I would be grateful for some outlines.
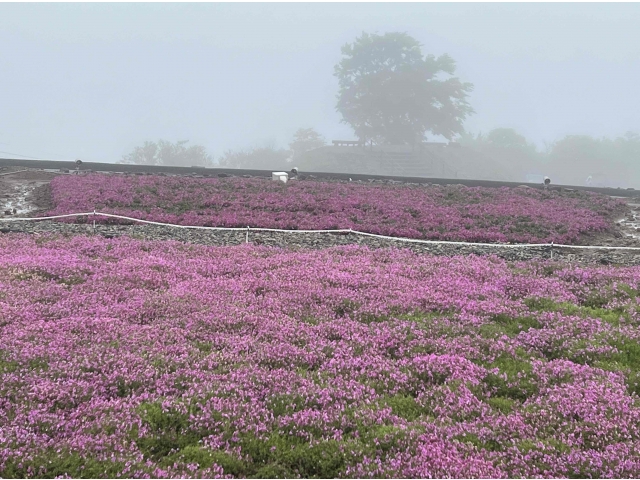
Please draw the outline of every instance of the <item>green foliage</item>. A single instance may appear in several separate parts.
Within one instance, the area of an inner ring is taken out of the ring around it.
[[[266,478],[270,475],[290,478],[298,475],[303,478],[338,478],[345,469],[345,456],[338,441],[334,440],[323,440],[318,443],[312,443],[295,436],[272,433],[267,439],[261,439],[249,434],[244,434],[240,441],[242,453],[252,460],[246,464],[247,470],[244,474],[249,477]]]
[[[630,317],[623,307],[609,308],[603,308],[611,301],[601,294],[589,295],[582,303],[582,305],[576,305],[566,302],[555,302],[554,300],[545,298],[530,298],[523,300],[531,311],[537,311],[558,312],[568,316],[579,316],[583,318],[598,318],[616,327],[620,325],[620,319],[621,317],[629,321]]]
[[[554,439],[546,439],[535,442],[531,440],[523,440],[517,443],[518,449],[523,453],[528,453],[532,451],[539,451],[540,447],[536,443],[540,443],[546,447],[551,447],[558,452],[562,453],[566,453],[572,450],[570,446],[559,441]]]
[[[624,340],[618,340],[613,344],[620,352],[614,359],[625,366],[635,370],[640,370],[640,344],[636,341],[628,339]]]
[[[167,467],[171,466],[175,463],[194,464],[198,464],[200,468],[210,468],[215,464],[223,468],[224,474],[238,476],[244,476],[247,470],[245,462],[223,451],[217,450],[213,450],[197,445],[188,445],[177,452],[171,454],[161,459],[159,463],[161,467]]]
[[[482,338],[489,339],[494,339],[503,335],[507,335],[507,333],[501,325],[494,323],[490,322],[482,325],[478,328],[478,332]]]
[[[522,402],[534,396],[538,393],[539,389],[533,376],[533,371],[531,363],[525,359],[511,357],[507,354],[503,354],[487,367],[489,368],[498,368],[500,373],[496,374],[491,373],[486,376],[483,381],[486,386],[492,393],[492,397],[502,397]],[[506,379],[502,377],[506,373]]]
[[[627,387],[630,393],[635,393],[640,395],[640,343],[629,339],[619,339],[610,343],[619,351],[610,357],[609,366],[617,366],[616,370],[625,371],[627,379]]]
[[[35,280],[42,281],[48,281],[52,280],[57,281],[60,279],[59,275],[48,272],[40,268],[33,268],[13,275],[14,280],[23,281]]]
[[[82,284],[86,282],[85,278],[79,275],[72,275],[66,278],[59,278],[58,283],[68,286],[72,286]]]
[[[553,300],[548,298],[532,297],[524,299],[523,303],[532,311],[557,311],[560,304]]]
[[[196,341],[194,345],[199,351],[205,354],[209,354],[211,352],[212,348],[212,344],[208,342],[200,342]]]
[[[28,472],[29,466],[37,473],[37,478],[54,478],[64,476],[72,478],[115,478],[120,475],[125,466],[125,462],[113,461],[103,461],[73,453],[64,452],[60,453],[53,450],[45,455],[37,456],[34,460],[12,459],[5,463],[4,470],[0,471],[2,478],[25,478],[32,477]]]
[[[381,35],[364,33],[351,44],[346,44],[342,49],[343,58],[335,68],[335,75],[339,81],[340,89],[337,109],[343,116],[343,122],[351,125],[357,137],[363,140],[372,140],[377,143],[412,144],[422,140],[427,131],[449,138],[463,131],[462,124],[465,118],[474,112],[466,101],[467,94],[474,88],[468,83],[461,83],[457,78],[437,79],[439,73],[455,74],[455,62],[446,54],[437,58],[433,55],[423,56],[419,42],[405,33],[396,33]]]
[[[376,450],[380,450],[385,453],[392,451],[406,450],[408,446],[408,438],[413,433],[419,434],[424,432],[424,427],[418,426],[412,426],[408,428],[403,428],[393,425],[376,425],[366,428],[359,429],[360,441],[349,445],[349,449],[359,450],[362,453],[370,457],[376,454]]]
[[[302,395],[286,395],[284,394],[275,396],[269,399],[267,403],[269,408],[271,409],[275,418],[285,415],[289,415],[307,408],[307,401]]]
[[[408,313],[399,307],[392,307],[387,314],[376,314],[365,312],[361,313],[357,316],[357,320],[365,324],[388,322],[392,322],[396,320],[414,323],[425,329],[433,332],[434,324],[433,319],[440,318],[446,313],[438,312],[412,311]],[[350,300],[343,300],[333,311],[338,315],[344,316],[348,313],[354,313],[361,305]]]
[[[269,478],[302,476],[308,478],[333,478],[339,476],[345,465],[344,455],[340,448],[340,443],[334,440],[324,440],[312,444],[300,437],[273,432],[264,439],[248,433],[241,433],[238,445],[241,447],[241,459],[223,451],[212,451],[203,447],[200,443],[203,438],[213,432],[194,430],[190,424],[189,415],[174,409],[163,411],[160,403],[144,403],[138,409],[143,422],[151,429],[150,436],[139,437],[137,432],[132,432],[132,436],[143,455],[165,466],[171,465],[175,462],[197,463],[204,467],[209,467],[215,463],[223,468],[225,473],[239,477]],[[288,401],[284,398],[272,402],[273,408],[283,413],[287,410]],[[302,408],[302,404],[296,405],[293,398],[293,410]]]
[[[615,327],[620,326],[620,318],[625,318],[623,319],[629,320],[629,314],[618,308],[614,309],[607,309],[596,307],[587,307],[580,309],[579,313],[583,316],[591,318],[598,318],[610,324]]]
[[[142,403],[138,409],[141,419],[150,427],[150,436],[134,438],[138,447],[145,457],[157,460],[184,449],[189,446],[197,446],[200,440],[210,433],[190,429],[189,413],[182,413],[173,408],[164,412],[160,403]]]
[[[43,370],[45,371],[49,369],[49,364],[47,359],[46,358],[38,357],[39,358],[34,358],[29,360],[28,365],[29,369],[32,370]]]
[[[399,314],[397,316],[398,319],[415,323],[422,327],[427,328],[431,330],[434,325],[434,320],[441,318],[453,312],[447,311],[416,311],[411,313]]]
[[[608,304],[610,300],[601,294],[600,293],[596,293],[590,295],[582,301],[582,306],[589,308],[596,309],[600,309]]]
[[[500,314],[492,317],[491,321],[497,325],[500,331],[507,335],[512,337],[523,331],[527,331],[531,328],[537,329],[542,327],[539,321],[532,317],[514,317],[504,314]]]
[[[632,287],[629,285],[621,283],[620,283],[617,286],[618,295],[622,291],[628,298],[632,299],[637,298],[640,294],[640,290]],[[620,295],[617,296],[620,298]]]
[[[494,409],[506,415],[512,412],[514,407],[514,400],[510,398],[500,397],[501,396],[491,397],[491,398],[487,399],[487,403]]]
[[[469,443],[473,445],[477,448],[482,450],[495,451],[501,451],[502,447],[501,443],[495,440],[491,439],[485,440],[481,440],[476,434],[470,433],[466,433],[464,434],[455,436],[454,439],[464,443]]]
[[[188,212],[194,209],[194,207],[190,201],[186,200],[181,200],[183,201],[172,203],[166,210],[173,213],[182,214]]]
[[[551,463],[557,458],[557,454],[568,454],[572,449],[570,446],[558,441],[551,439],[537,440],[526,439],[517,442],[516,446],[521,453],[525,455],[530,454],[533,452],[543,452],[547,454],[546,458],[541,455],[532,455],[529,461],[533,467],[533,464],[540,471],[548,471],[556,466]],[[582,477],[577,478],[598,478],[591,475],[586,475]],[[555,450],[556,454],[555,455],[551,454],[550,449]]]
[[[20,366],[18,362],[14,360],[8,360],[7,357],[8,356],[6,352],[0,349],[0,374],[7,373],[12,373],[16,371]]]
[[[358,303],[347,299],[343,299],[338,305],[334,307],[334,311],[337,318],[341,318],[351,314],[355,312],[360,306]]]
[[[143,382],[135,380],[128,382],[122,377],[118,377],[116,380],[116,386],[117,390],[116,395],[120,398],[122,398],[130,396],[143,386]]]
[[[381,404],[388,407],[391,407],[393,414],[408,421],[413,421],[424,415],[428,415],[431,413],[430,409],[424,407],[418,404],[413,397],[401,394],[395,394],[397,395],[382,397],[380,400]]]
[[[597,318],[615,327],[619,327],[622,319],[628,323],[633,320],[623,305],[613,308],[605,308],[614,297],[620,299],[634,299],[639,295],[639,291],[626,284],[619,283],[613,288],[608,288],[587,296],[577,305],[565,302],[557,302],[548,298],[528,298],[523,301],[532,312],[557,312],[569,316],[578,316],[584,318]],[[577,343],[572,350],[580,351],[591,344],[607,344],[618,349],[619,353],[602,358],[594,359],[574,356],[569,352],[564,352],[561,356],[579,363],[587,363],[610,371],[624,371],[627,375],[629,390],[640,394],[640,345],[636,342],[626,339],[619,339],[612,341],[605,339],[592,338]],[[504,332],[509,333],[503,329],[485,325],[480,328],[487,336]],[[546,357],[550,358],[559,358],[556,354]]]
[[[401,448],[409,430],[387,425],[364,425],[357,421],[353,429],[345,429],[345,435],[349,440],[340,441],[322,438],[322,432],[313,430],[313,442],[301,436],[286,432],[274,431],[261,435],[245,432],[239,433],[236,445],[241,449],[239,455],[208,449],[201,444],[201,440],[212,432],[195,430],[189,421],[189,415],[174,408],[163,411],[161,403],[143,403],[138,409],[141,418],[150,431],[145,437],[139,437],[137,430],[131,432],[131,436],[146,459],[156,460],[162,468],[178,463],[179,464],[197,463],[202,468],[210,468],[214,463],[222,467],[225,474],[246,478],[335,478],[343,476],[349,455],[374,454],[376,449],[384,451]],[[374,408],[391,407],[394,414],[411,421],[424,416],[426,410],[418,405],[413,398],[400,395],[386,397]],[[271,399],[268,403],[276,416],[310,407],[301,396],[283,395]],[[344,413],[350,419],[354,412],[348,408]],[[378,446],[374,444],[373,439],[379,440]],[[357,430],[358,438],[353,435]]]

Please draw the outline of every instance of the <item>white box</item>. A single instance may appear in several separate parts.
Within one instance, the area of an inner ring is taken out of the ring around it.
[[[286,172],[272,172],[272,180],[275,181],[280,181],[284,183],[287,183],[288,179],[288,173]]]

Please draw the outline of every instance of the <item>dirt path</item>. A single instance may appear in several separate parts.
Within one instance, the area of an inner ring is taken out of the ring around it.
[[[630,210],[626,216],[618,221],[622,230],[636,240],[640,240],[640,198],[631,198],[628,203]]]
[[[591,234],[583,234],[576,245],[624,246],[625,247],[640,247],[640,197],[630,198],[626,198],[618,197],[627,202],[628,210],[619,214],[615,219],[614,229],[610,232]]]
[[[49,183],[57,175],[54,173],[35,170],[22,171],[18,168],[8,168],[0,170],[0,217],[21,216],[31,216],[37,212],[45,211],[51,209],[52,207]]]

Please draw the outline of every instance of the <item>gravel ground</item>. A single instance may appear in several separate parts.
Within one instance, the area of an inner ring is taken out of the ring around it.
[[[320,249],[338,245],[346,245],[350,244],[365,245],[371,248],[386,248],[391,247],[408,248],[417,253],[428,253],[438,255],[495,255],[501,258],[512,261],[539,259],[549,260],[552,253],[550,247],[526,248],[519,248],[449,245],[445,244],[419,244],[367,237],[354,234],[257,232],[250,232],[248,238],[250,243],[293,250],[306,249]],[[145,225],[112,225],[96,224],[95,232],[92,224],[72,224],[48,221],[38,222],[12,222],[0,225],[0,234],[12,234],[23,233],[49,236],[53,234],[70,235],[79,234],[100,235],[106,238],[112,238],[124,235],[137,239],[154,240],[175,240],[190,243],[218,246],[240,245],[246,242],[246,232],[213,231]],[[553,259],[560,262],[603,265],[640,265],[640,251],[609,250],[599,249],[590,250],[553,247]],[[631,245],[631,240],[620,239],[620,243]]]
[[[249,242],[260,245],[294,249],[320,249],[338,245],[356,244],[376,248],[386,248],[391,247],[408,248],[415,252],[439,255],[494,255],[512,261],[551,258],[551,249],[547,247],[537,248],[521,248],[466,246],[441,244],[420,244],[367,237],[354,234],[249,232]],[[95,232],[91,224],[73,224],[50,221],[34,222],[0,222],[0,234],[12,234],[23,233],[49,236],[53,234],[69,235],[78,234],[100,235],[109,238],[125,235],[135,238],[150,240],[174,240],[191,243],[218,246],[238,245],[246,242],[246,233],[177,228],[148,225],[96,225]],[[37,216],[43,214],[52,207],[48,182],[56,175],[42,170],[9,174],[20,167],[6,167],[0,173],[7,173],[0,178],[0,193],[5,189],[7,198],[15,196],[14,183],[31,182],[32,188],[25,197],[24,202],[29,208],[25,216]],[[629,209],[624,218],[616,223],[616,230],[611,233],[583,236],[579,243],[583,245],[598,245],[640,247],[640,198],[628,200]],[[553,259],[562,262],[603,265],[640,265],[640,250],[634,251],[595,249],[560,249],[556,247],[553,251]],[[390,180],[375,180],[370,183],[403,183]],[[188,176],[200,177],[203,175],[193,174]]]

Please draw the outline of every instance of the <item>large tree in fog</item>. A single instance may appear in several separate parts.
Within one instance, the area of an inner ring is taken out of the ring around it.
[[[473,111],[466,99],[473,86],[454,77],[455,61],[446,54],[438,57],[431,55],[423,56],[420,43],[405,33],[389,33],[382,35],[364,33],[351,44],[342,47],[343,58],[335,68],[335,75],[338,79],[340,88],[338,98],[337,111],[342,114],[343,122],[351,125],[358,139],[377,143],[410,144],[422,141],[428,132],[450,139],[463,131],[463,121]]]

